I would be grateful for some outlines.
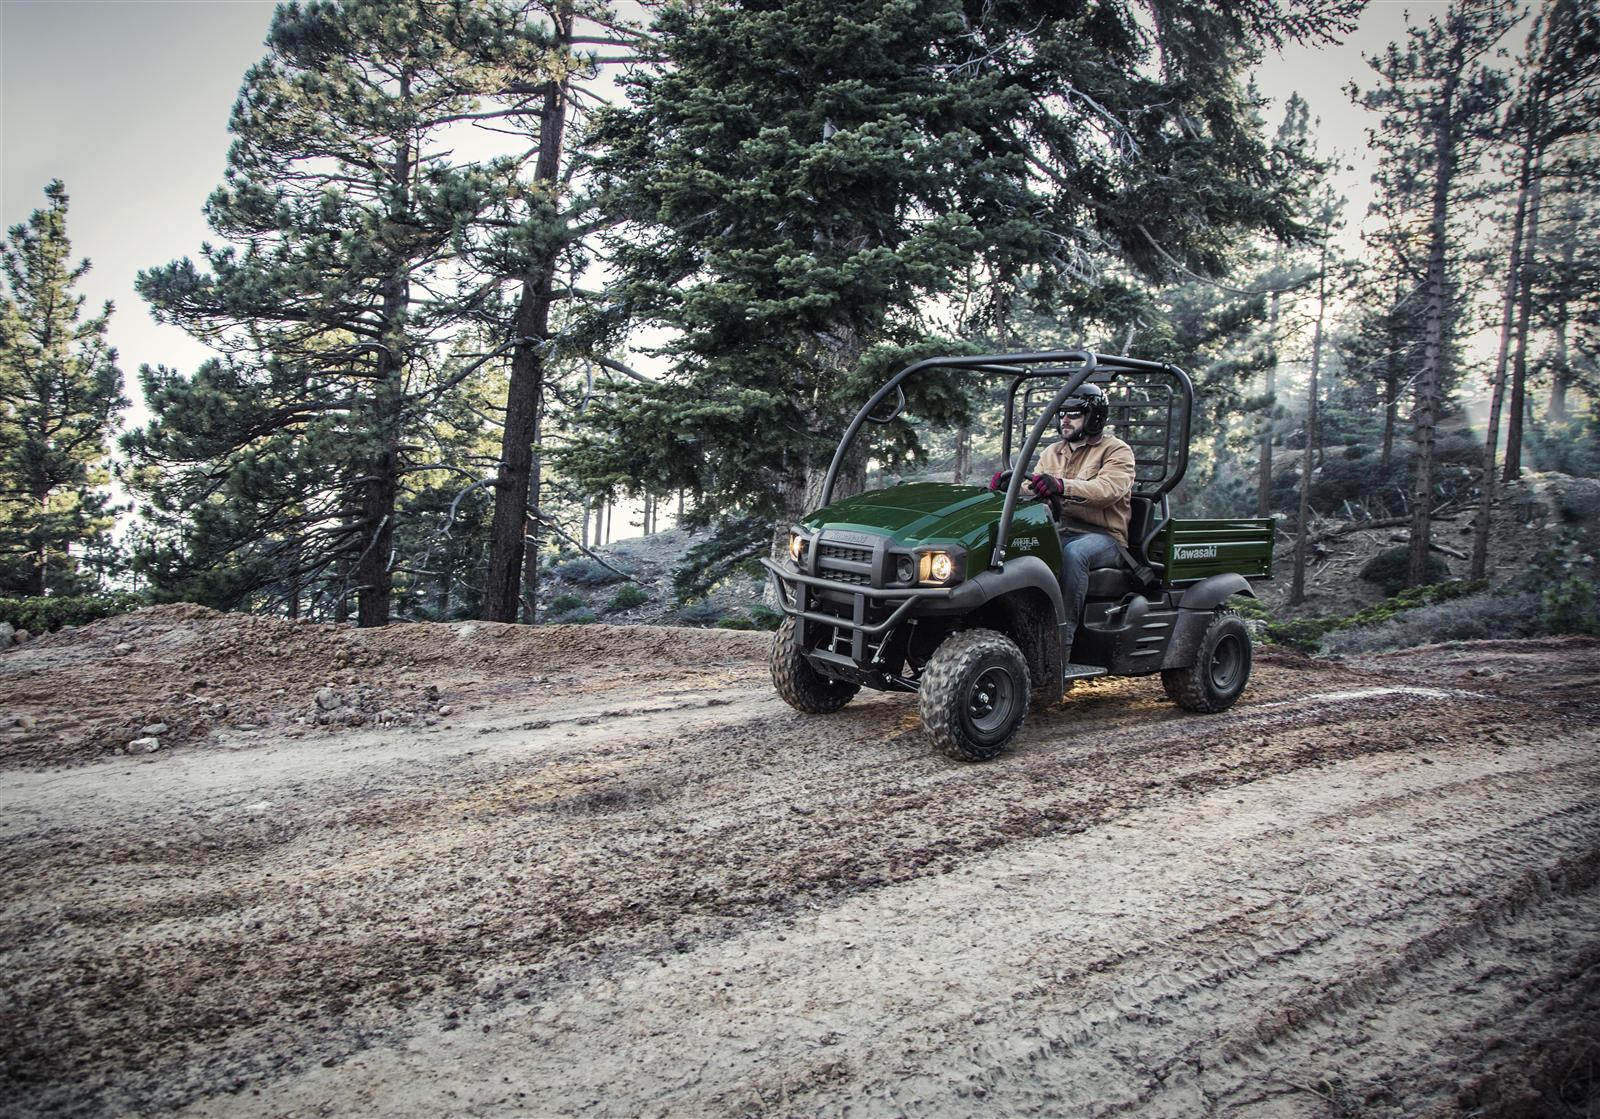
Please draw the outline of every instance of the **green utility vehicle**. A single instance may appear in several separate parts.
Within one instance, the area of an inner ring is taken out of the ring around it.
[[[781,586],[785,618],[772,644],[771,669],[777,693],[802,713],[837,712],[863,687],[916,692],[922,724],[942,753],[967,762],[993,758],[1017,735],[1030,704],[1054,704],[1076,678],[1160,674],[1167,696],[1186,709],[1213,713],[1231,707],[1245,687],[1251,666],[1250,634],[1226,605],[1235,594],[1252,595],[1249,578],[1270,578],[1274,525],[1270,519],[1176,519],[1167,498],[1185,475],[1194,391],[1188,374],[1174,365],[1081,351],[924,359],[898,372],[864,404],[840,440],[815,511],[792,529],[788,563],[764,562]],[[1107,428],[1132,446],[1137,464],[1128,546],[1119,566],[1090,571],[1088,599],[1071,648],[1064,648],[1060,536],[1047,502],[1026,499],[1021,484],[1061,405],[1087,381],[1099,385],[1110,403]],[[1003,492],[972,485],[917,481],[830,502],[843,465],[866,422],[889,423],[906,411],[906,382],[940,372],[1007,379],[1001,459],[1013,468]],[[1013,463],[1013,434],[1024,436]]]

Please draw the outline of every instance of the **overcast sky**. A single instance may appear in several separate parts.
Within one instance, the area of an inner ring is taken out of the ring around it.
[[[191,371],[207,352],[179,330],[156,325],[132,287],[138,270],[194,255],[208,235],[200,207],[222,177],[228,141],[226,122],[245,69],[259,59],[274,5],[264,0],[0,0],[0,219],[8,229],[43,204],[43,186],[54,177],[64,180],[70,197],[69,233],[77,257],[89,257],[95,266],[81,287],[93,306],[109,298],[118,306],[110,330],[131,389],[140,364],[164,364]],[[1351,40],[1337,47],[1292,48],[1282,56],[1269,56],[1256,77],[1263,92],[1280,103],[1293,91],[1301,92],[1320,121],[1323,151],[1345,150],[1357,166],[1340,185],[1353,202],[1352,225],[1367,202],[1364,120],[1340,90],[1350,79],[1367,80],[1362,55],[1401,37],[1408,9],[1414,16],[1445,11],[1446,3],[1374,0]]]

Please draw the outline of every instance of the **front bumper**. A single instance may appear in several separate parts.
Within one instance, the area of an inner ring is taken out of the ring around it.
[[[968,582],[951,587],[881,588],[855,585],[797,571],[764,558],[759,561],[772,573],[780,588],[780,605],[785,613],[799,620],[801,625],[816,624],[847,632],[851,639],[851,660],[862,669],[868,667],[868,643],[887,634],[897,625],[915,613],[959,612],[976,605],[982,591]],[[824,592],[831,602],[848,605],[848,615],[813,608],[812,592]],[[807,645],[803,631],[797,635],[803,648]]]

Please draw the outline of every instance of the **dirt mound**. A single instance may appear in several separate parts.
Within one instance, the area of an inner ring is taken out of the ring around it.
[[[768,639],[764,634],[647,626],[520,626],[489,623],[407,624],[369,630],[220,612],[183,603],[157,607],[40,637],[0,657],[0,683],[8,697],[0,728],[0,767],[48,765],[214,740],[223,727],[249,731],[277,725],[290,734],[337,726],[428,724],[520,688],[543,684],[583,691],[596,679],[763,657]]]

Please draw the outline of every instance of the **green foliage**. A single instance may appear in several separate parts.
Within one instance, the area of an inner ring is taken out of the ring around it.
[[[1594,557],[1582,551],[1579,535],[1571,530],[1562,533],[1556,542],[1533,557],[1514,585],[1539,596],[1542,622],[1550,633],[1600,634],[1600,589],[1597,585]]]
[[[555,596],[548,605],[548,612],[554,616],[585,606],[585,600],[582,596],[571,593],[564,593]]]
[[[606,607],[606,613],[618,613],[646,603],[650,600],[650,595],[642,588],[635,584],[628,583],[617,590]]]
[[[1322,37],[1348,25],[1356,6],[1163,4],[1159,35],[1151,36],[1141,4],[966,6],[952,0],[856,1],[839,4],[667,5],[654,29],[664,65],[629,79],[630,105],[600,114],[591,135],[606,208],[626,220],[611,245],[617,297],[636,321],[668,327],[670,372],[658,386],[623,386],[561,459],[562,469],[594,486],[694,492],[697,522],[719,525],[709,581],[746,554],[772,546],[773,528],[802,512],[850,416],[882,374],[914,353],[953,347],[924,317],[930,297],[953,293],[1001,308],[1024,283],[1046,305],[1098,295],[1118,269],[1156,280],[1177,274],[1173,263],[1210,275],[1224,271],[1247,231],[1294,237],[1292,155],[1264,141],[1240,75],[1261,40]],[[858,485],[870,457],[895,470],[921,452],[911,428],[899,423],[872,433],[846,467],[846,489]],[[971,410],[961,393],[936,385],[920,410],[953,421]],[[706,568],[682,577],[680,593],[707,585]]]
[[[89,268],[88,260],[73,264],[66,228],[69,199],[59,179],[45,188],[48,205],[11,229],[0,251],[4,292],[0,302],[0,593],[68,594],[93,588],[97,580],[79,566],[78,553],[108,549],[112,519],[106,490],[109,443],[117,412],[128,403],[121,393],[122,376],[107,337],[110,303],[91,319],[81,316],[85,300],[73,290]]]
[[[1403,545],[1384,550],[1372,557],[1360,570],[1359,577],[1380,587],[1386,595],[1394,596],[1407,585],[1409,558],[1409,548]],[[1430,584],[1438,584],[1449,577],[1448,564],[1430,553],[1427,567]]]
[[[552,624],[579,625],[593,624],[599,622],[597,617],[591,610],[584,609],[549,619]]]
[[[781,625],[784,615],[780,612],[758,604],[750,608],[746,614],[735,614],[718,619],[715,623],[716,628],[744,631],[774,631]]]
[[[681,606],[677,612],[676,617],[679,624],[691,626],[706,627],[717,625],[725,616],[725,610],[708,602],[700,601]]]
[[[1380,602],[1349,615],[1313,617],[1267,622],[1262,635],[1265,641],[1311,652],[1317,651],[1323,639],[1334,632],[1355,627],[1375,625],[1386,622],[1405,612],[1481,592],[1488,585],[1483,581],[1455,580],[1406,589]]]
[[[1339,629],[1328,634],[1321,642],[1320,651],[1326,654],[1360,653],[1455,641],[1522,639],[1546,632],[1541,621],[1537,595],[1481,591],[1405,611],[1377,622]]]
[[[180,327],[226,354],[187,377],[161,367],[140,373],[154,419],[123,442],[135,466],[129,483],[146,496],[153,526],[140,566],[160,595],[191,594],[224,605],[270,606],[310,596],[314,610],[341,616],[348,594],[357,593],[362,625],[383,624],[391,610],[401,544],[414,555],[428,546],[396,528],[400,518],[441,523],[448,490],[437,463],[451,461],[455,493],[476,475],[447,453],[467,442],[448,430],[451,395],[483,360],[439,354],[436,339],[446,335],[481,343],[470,328],[485,312],[476,280],[451,265],[468,231],[505,185],[504,167],[441,159],[444,135],[505,79],[491,62],[504,37],[488,3],[442,6],[417,0],[370,0],[361,4],[285,4],[275,12],[264,59],[247,73],[230,122],[233,139],[225,182],[210,197],[205,212],[217,239],[203,247],[204,265],[184,259],[140,274],[138,287],[160,321]],[[448,565],[441,580],[446,611],[451,601]],[[478,413],[456,410],[456,424]]]
[[[553,568],[552,575],[569,583],[585,586],[604,586],[623,581],[625,577],[595,560],[583,558],[562,562]]]
[[[35,634],[56,631],[65,626],[75,626],[135,611],[149,604],[142,596],[126,591],[100,595],[0,598],[0,621]]]
[[[773,631],[779,628],[785,616],[782,612],[763,605],[758,604],[751,607],[748,612],[752,622],[756,629]]]

